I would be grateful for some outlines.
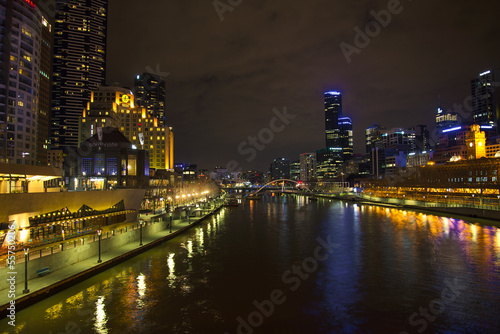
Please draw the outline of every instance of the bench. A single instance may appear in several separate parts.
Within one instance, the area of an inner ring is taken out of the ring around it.
[[[50,268],[48,267],[44,268],[43,268],[36,271],[36,272],[38,276],[43,276],[49,273],[50,273]]]

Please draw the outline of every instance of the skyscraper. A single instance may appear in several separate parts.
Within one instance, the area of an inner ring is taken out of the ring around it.
[[[352,121],[350,117],[339,117],[338,121],[339,131],[340,129],[339,136],[339,142],[342,149],[342,159],[344,162],[348,161],[352,158],[354,153],[353,150],[353,132]]]
[[[435,118],[436,120],[436,129],[440,132],[445,129],[455,127],[458,123],[458,114],[450,110],[443,110],[441,106],[441,99],[439,99],[439,106],[438,106]]]
[[[382,137],[386,132],[386,128],[375,123],[374,124],[365,130],[366,149],[366,153],[371,154],[373,148],[378,147],[383,147]]]
[[[289,179],[290,177],[290,162],[288,159],[282,158],[277,158],[271,163],[270,170],[271,180],[284,179]]]
[[[136,99],[136,103],[141,107],[146,109],[147,114],[158,119],[162,125],[166,125],[165,114],[165,100],[166,96],[165,87],[165,81],[161,78],[159,76],[148,73],[144,73],[141,75],[137,75],[134,84],[134,88],[133,92]]]
[[[337,91],[324,92],[325,125],[326,145],[327,148],[336,147],[336,148],[341,147],[339,139],[340,135],[339,122],[339,117],[342,117],[342,93]]]
[[[0,162],[7,163],[35,165],[37,144],[36,140],[37,132],[37,111],[39,96],[40,44],[42,32],[42,16],[40,11],[31,1],[19,0],[2,0],[0,4],[0,119]]]
[[[316,178],[316,154],[314,153],[304,153],[300,155],[300,180],[306,182],[310,181],[314,181]]]
[[[78,122],[83,110],[90,99],[90,93],[105,83],[106,57],[107,12],[108,1],[104,0],[56,0],[56,8],[54,30],[54,47],[53,70],[51,135],[51,148],[70,147],[78,147]]]
[[[49,22],[47,14],[43,13],[42,20],[42,31],[40,47],[39,82],[39,92],[40,90],[38,105],[37,143],[36,163],[40,165],[47,165],[48,162],[47,155],[49,140],[49,124],[51,113],[51,97],[52,75],[52,49],[53,43],[52,26],[52,22]]]
[[[498,93],[497,91],[500,84],[500,70],[489,70],[482,73],[477,77],[471,81],[471,86],[473,118],[474,123],[484,127],[499,128],[500,116],[500,103]]]
[[[145,107],[136,106],[135,98],[130,90],[122,87],[104,86],[91,93],[91,99],[80,120],[79,142],[81,142],[98,133],[100,128],[110,127],[117,128],[123,133],[128,140],[138,148],[148,150],[149,152],[149,166],[152,168],[163,169],[174,169],[173,135],[173,131],[171,127],[163,126],[158,119],[147,114]]]

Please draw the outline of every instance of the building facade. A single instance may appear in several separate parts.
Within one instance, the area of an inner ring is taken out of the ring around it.
[[[166,127],[165,106],[166,93],[165,86],[165,81],[160,77],[150,73],[144,73],[135,77],[133,92],[138,106],[145,108],[148,115],[159,120],[160,124]]]
[[[316,154],[314,153],[304,153],[300,155],[300,180],[304,182],[308,182],[313,181],[316,179]]]
[[[50,143],[51,148],[78,147],[79,119],[85,107],[90,100],[92,91],[105,84],[106,64],[106,56],[108,1],[104,0],[78,0],[74,1],[56,0],[56,8],[54,27],[54,45],[51,123],[50,130],[51,134]]]
[[[290,161],[287,159],[280,157],[282,158],[276,158],[271,164],[270,168],[270,172],[271,180],[286,179],[290,179]]]
[[[498,130],[500,117],[500,103],[497,89],[500,84],[500,70],[489,70],[482,73],[471,81],[471,94],[472,98],[471,102],[473,114],[473,122],[482,126],[489,126]]]
[[[37,139],[38,107],[40,92],[40,65],[42,58],[41,54],[42,26],[43,18],[40,10],[31,1],[19,0],[1,0],[0,5],[0,66],[1,70],[0,79],[0,162],[16,164],[35,165],[37,161]]]
[[[138,107],[135,102],[135,97],[131,91],[125,88],[109,86],[104,86],[91,93],[91,99],[80,120],[79,131],[79,141],[81,142],[92,136],[105,127],[115,127],[119,129],[132,144],[139,148],[149,151],[150,167],[157,169],[173,169],[174,165],[173,128],[162,126],[158,119],[148,115],[144,107]]]

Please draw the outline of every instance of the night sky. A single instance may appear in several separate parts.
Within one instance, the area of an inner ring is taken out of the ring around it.
[[[223,166],[233,159],[244,169],[255,168],[266,171],[273,158],[281,156],[297,161],[299,153],[312,152],[325,146],[323,92],[329,90],[342,90],[344,115],[353,119],[355,153],[364,153],[364,129],[376,122],[387,127],[409,127],[419,124],[434,125],[434,116],[440,94],[443,107],[452,109],[454,104],[461,105],[470,93],[470,80],[484,70],[500,67],[500,38],[499,4],[495,1],[444,1],[404,0],[394,10],[390,22],[377,33],[375,29],[369,43],[351,55],[349,64],[340,47],[342,42],[355,46],[355,26],[364,32],[366,23],[374,28],[372,11],[378,12],[387,10],[389,1],[349,0],[339,1],[325,0],[307,1],[289,0],[220,0],[222,4],[237,4],[222,14],[223,22],[214,7],[213,0],[149,0],[145,1],[111,0],[109,4],[107,82],[132,87],[135,74],[153,70],[165,77],[167,92],[167,121],[175,130],[175,161],[198,164],[198,168],[213,169],[216,165]],[[282,131],[274,134],[274,138],[250,162],[251,154],[239,154],[238,145],[268,126],[274,115],[273,108],[296,115]]]

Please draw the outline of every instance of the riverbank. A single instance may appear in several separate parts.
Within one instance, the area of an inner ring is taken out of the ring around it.
[[[476,222],[483,225],[500,227],[500,211],[492,210],[481,208],[462,206],[447,206],[439,205],[439,203],[431,203],[408,200],[404,200],[393,198],[363,197],[357,194],[347,194],[345,195],[316,195],[316,197],[353,202],[362,205],[373,205],[390,208],[409,210],[422,213],[444,215],[448,217]]]
[[[163,220],[159,219],[162,215],[139,217],[147,223],[140,229],[131,229],[121,234],[116,233],[100,242],[96,241],[92,243],[79,246],[72,250],[65,251],[28,262],[29,271],[32,278],[28,278],[28,293],[23,292],[25,288],[24,271],[25,263],[18,264],[13,268],[4,268],[4,275],[6,280],[11,279],[12,284],[0,292],[0,314],[5,317],[55,294],[92,276],[93,276],[181,234],[220,210],[223,204],[219,204],[207,213],[197,217],[173,220],[172,228],[170,228],[170,220]],[[68,259],[73,259],[74,263],[53,271],[41,277],[37,277],[36,270],[43,268],[50,268],[46,263],[67,263]],[[82,260],[78,258],[84,254],[91,254]],[[102,262],[98,263],[98,248]]]

